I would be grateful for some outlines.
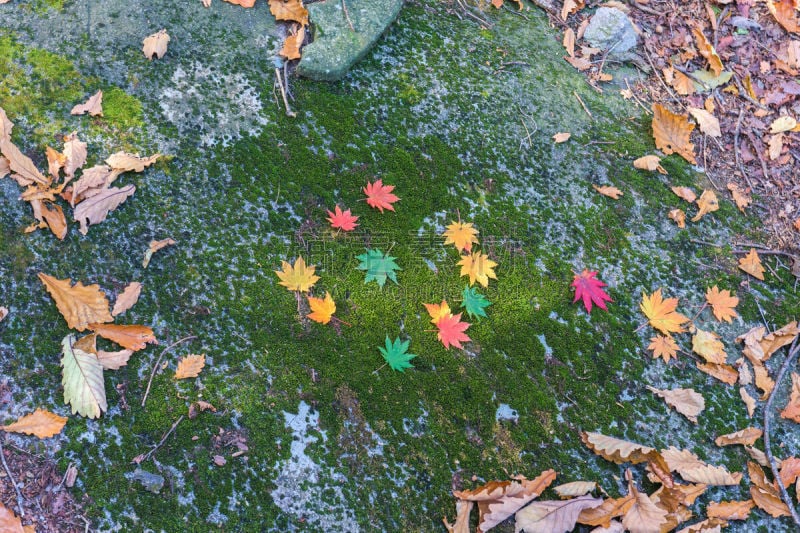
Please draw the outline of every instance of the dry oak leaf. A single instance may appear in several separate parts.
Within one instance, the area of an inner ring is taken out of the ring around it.
[[[653,114],[652,126],[656,147],[666,154],[677,153],[692,164],[696,164],[694,153],[694,146],[690,141],[691,133],[695,125],[689,122],[687,115],[675,114],[659,104],[652,104]]]
[[[589,432],[581,432],[581,439],[584,444],[595,453],[605,459],[613,462],[617,464],[622,464],[628,462],[635,464],[651,461],[657,452],[654,448],[649,447],[597,433]]]
[[[731,295],[730,291],[726,290],[721,290],[716,286],[707,289],[706,295],[706,301],[712,308],[713,313],[717,320],[722,321],[732,322],[732,318],[739,316],[734,309],[739,304],[739,298]]]
[[[97,358],[104,370],[116,370],[126,365],[130,357],[135,351],[128,349],[124,349],[114,352],[110,352],[102,350],[98,350],[96,354]]]
[[[638,169],[652,171],[657,171],[662,174],[667,174],[667,171],[660,164],[660,158],[655,155],[648,155],[639,158],[633,161],[633,166]]]
[[[571,133],[567,132],[558,132],[552,136],[554,142],[557,144],[565,142],[571,138]]]
[[[53,179],[57,179],[60,169],[66,164],[67,158],[65,155],[57,151],[48,145],[46,148],[46,157],[48,161],[48,171]]]
[[[727,356],[724,350],[724,345],[719,339],[721,338],[716,333],[698,329],[692,338],[692,347],[693,351],[705,359],[707,363],[718,364],[725,364]]]
[[[797,0],[783,0],[776,2],[773,0],[766,0],[768,9],[778,23],[788,31],[794,33],[800,33],[800,22],[797,14],[798,4]]]
[[[667,522],[668,511],[656,505],[649,496],[645,493],[637,491],[631,484],[631,488],[630,492],[634,495],[635,499],[633,504],[623,517],[622,522],[624,527],[632,533],[650,533],[659,532]]]
[[[762,365],[754,364],[753,367],[755,378],[755,385],[764,392],[760,400],[766,400],[769,396],[775,386],[775,383],[770,376],[766,368]]]
[[[109,312],[109,302],[97,284],[85,286],[79,281],[73,287],[70,279],[60,280],[40,272],[38,276],[54,300],[59,311],[62,315],[70,328],[83,331],[92,323],[112,322],[113,318]]]
[[[728,183],[727,186],[728,189],[731,193],[733,199],[736,204],[738,209],[742,212],[749,206],[752,201],[752,197],[746,192],[741,189],[734,183]]]
[[[717,77],[721,75],[723,68],[721,59],[714,48],[711,42],[708,41],[700,28],[695,27],[692,30],[699,53],[707,60],[711,69]]]
[[[585,0],[564,0],[561,12],[561,16],[562,20],[566,21],[568,15],[573,14],[582,9],[585,5]]]
[[[167,238],[160,240],[154,240],[149,243],[149,247],[145,252],[143,261],[142,265],[146,269],[154,253],[168,246],[176,244],[176,241],[171,238]]]
[[[680,450],[674,447],[671,447],[665,450],[661,450],[661,455],[669,466],[670,470],[676,472],[685,480],[692,483],[702,483],[708,485],[738,485],[742,478],[742,474],[737,472],[732,474],[723,466],[717,466],[709,465],[700,460],[695,454],[688,450]]]
[[[83,201],[75,207],[73,214],[74,220],[80,223],[79,232],[85,236],[88,232],[88,227],[103,222],[111,211],[114,210],[136,192],[136,188],[133,184],[120,188],[113,187],[106,189],[91,197]]]
[[[792,386],[789,401],[780,414],[781,417],[787,419],[800,423],[800,375],[792,371]]]
[[[623,516],[630,508],[634,504],[635,496],[629,493],[628,495],[618,498],[609,498],[604,501],[602,505],[592,509],[586,509],[582,511],[578,518],[578,522],[585,525],[603,527],[607,528],[611,526],[613,518]]]
[[[701,219],[704,215],[719,210],[719,205],[718,200],[714,192],[710,189],[706,189],[697,200],[697,204],[699,208],[698,212],[691,220],[692,222],[696,222]]]
[[[715,440],[715,444],[718,446],[726,446],[740,444],[748,446],[752,445],[763,435],[763,431],[757,428],[749,427],[739,431],[719,436]]]
[[[205,365],[205,354],[191,354],[182,358],[178,363],[174,379],[178,379],[193,378],[197,377],[204,367]]]
[[[399,201],[399,197],[392,193],[395,187],[394,185],[383,185],[381,178],[372,183],[368,183],[363,189],[363,191],[367,197],[367,204],[374,208],[379,209],[382,214],[385,208],[394,212],[393,203]]]
[[[290,33],[285,38],[281,50],[279,51],[279,55],[289,60],[301,59],[301,54],[300,49],[303,44],[305,37],[305,27],[301,26],[294,34]]]
[[[559,485],[553,488],[557,495],[562,498],[572,498],[585,495],[594,490],[599,486],[596,482],[582,481],[575,481]]]
[[[308,296],[307,297],[310,308],[312,312],[307,315],[308,318],[316,322],[323,324],[328,324],[336,310],[335,302],[328,291],[326,293],[324,299]]]
[[[740,269],[758,279],[763,281],[765,269],[763,267],[760,259],[754,247],[750,251],[745,257],[739,259],[738,265]]]
[[[103,165],[96,165],[83,171],[80,177],[71,187],[69,201],[73,207],[87,197],[95,195],[108,187],[123,172],[119,170],[112,170],[111,166]]]
[[[689,321],[689,318],[680,313],[675,310],[678,304],[678,298],[672,298],[662,299],[661,287],[649,296],[643,293],[640,308],[647,318],[651,326],[656,329],[667,335],[673,332],[680,333],[684,331],[683,324]]]
[[[569,27],[565,30],[562,43],[570,57],[574,57],[576,37],[574,31],[570,28]]]
[[[460,252],[464,251],[471,252],[472,248],[472,244],[478,244],[477,236],[479,232],[472,223],[465,223],[453,221],[446,229],[443,235],[446,238],[444,244],[453,244]]]
[[[117,298],[111,313],[113,317],[117,316],[124,313],[137,303],[142,289],[142,284],[139,282],[131,282],[120,294]]]
[[[784,346],[791,344],[800,332],[796,321],[792,321],[781,328],[767,335],[759,341],[759,345],[764,355],[762,360],[766,361],[779,349]]]
[[[593,188],[598,192],[603,195],[611,198],[616,200],[617,199],[624,194],[621,190],[613,186],[600,186],[592,185]]]
[[[143,54],[150,60],[152,60],[154,55],[159,59],[160,59],[166,54],[168,45],[171,39],[166,30],[167,29],[163,29],[147,37],[143,41]]]
[[[706,510],[708,518],[720,518],[726,520],[747,520],[753,507],[756,506],[752,499],[743,501],[710,502]]]
[[[85,103],[74,106],[69,114],[74,115],[82,115],[87,113],[91,116],[103,116],[102,103],[103,94],[101,89],[99,91],[90,97]]]
[[[8,118],[6,113],[2,107],[0,107],[0,141],[7,140],[5,141],[10,141],[13,124]]]
[[[353,216],[350,209],[342,211],[340,207],[336,204],[334,211],[335,212],[327,211],[328,217],[327,219],[333,229],[340,229],[345,232],[354,230],[359,225],[355,223],[359,217]]]
[[[290,0],[286,1],[280,0],[268,0],[270,11],[277,20],[290,21],[298,22],[302,26],[308,25],[309,16],[308,12],[300,0]]]
[[[105,163],[114,170],[139,172],[143,172],[144,169],[154,164],[162,155],[157,153],[147,157],[141,157],[137,154],[132,154],[121,151],[111,155],[106,159]]]
[[[103,412],[107,410],[107,405],[103,375],[103,368],[95,355],[73,347],[74,335],[68,335],[62,342],[62,384],[64,391],[64,401],[71,406],[72,413],[91,418],[99,418]]]
[[[718,137],[722,136],[719,120],[711,113],[703,109],[690,107],[688,110],[690,114],[694,117],[702,133],[712,137]]]
[[[0,532],[5,533],[28,533],[22,526],[20,518],[15,515],[11,510],[6,507],[0,501]],[[5,3],[3,0],[0,0],[0,4]]]
[[[760,465],[765,467],[769,467],[770,465],[765,453],[762,451],[754,447],[746,447],[744,448],[748,455]]]
[[[705,401],[702,395],[691,389],[678,388],[670,390],[666,390],[658,389],[647,385],[648,390],[665,400],[667,404],[692,422],[697,424],[697,417],[705,408]]]
[[[751,396],[748,392],[745,387],[740,387],[739,392],[741,398],[744,403],[748,413],[748,416],[752,418],[755,411],[756,405],[756,399]]]
[[[141,325],[126,325],[104,324],[89,324],[88,328],[100,336],[118,344],[127,349],[137,351],[145,348],[148,343],[155,344],[159,344],[151,328]]]
[[[282,261],[282,271],[274,271],[281,281],[278,283],[291,291],[307,292],[320,278],[314,274],[316,267],[312,265],[306,266],[303,256],[299,256],[293,265],[285,261]]]
[[[779,476],[784,487],[788,488],[791,484],[795,483],[800,475],[800,459],[792,456],[781,461],[779,471]]]
[[[64,181],[65,184],[74,177],[75,172],[83,166],[86,162],[88,154],[87,147],[87,143],[79,140],[77,132],[73,132],[64,138],[64,147],[62,152],[66,159],[64,166],[64,173],[69,178]]]
[[[768,143],[768,148],[769,160],[774,161],[778,159],[782,153],[784,141],[784,137],[783,133],[779,133],[770,136]]]
[[[694,191],[688,187],[682,186],[681,187],[675,186],[671,187],[672,192],[682,199],[690,203],[694,203],[697,197]]]
[[[536,533],[567,533],[573,530],[582,511],[599,507],[604,501],[600,498],[595,498],[591,496],[581,496],[570,500],[546,501],[536,501],[527,505],[515,514],[515,532]]]
[[[31,159],[24,155],[10,140],[0,138],[0,152],[8,161],[10,170],[13,172],[12,176],[19,185],[24,187],[35,183],[44,187],[49,187],[51,180],[43,175],[36,167],[33,163]]]
[[[726,520],[719,518],[708,518],[700,522],[681,529],[676,533],[721,533],[722,529],[728,526],[728,524]]]
[[[465,491],[454,491],[453,495],[460,501],[477,502],[479,510],[478,532],[487,531],[505,520],[526,504],[537,497],[555,480],[557,473],[553,470],[547,470],[532,480],[521,477],[517,480],[500,482],[492,481],[473,490]]]
[[[46,225],[56,237],[60,240],[64,239],[68,231],[66,218],[60,205],[47,202],[42,202],[41,206],[40,213],[46,224]]]
[[[650,344],[647,349],[652,351],[654,358],[660,357],[667,363],[673,358],[677,359],[677,352],[679,348],[677,344],[672,337],[663,335],[657,335],[650,339]]]
[[[759,465],[753,462],[748,462],[748,471],[751,483],[750,490],[751,497],[757,506],[773,517],[790,516],[790,512],[788,508],[781,498],[776,483],[767,481],[763,470]]]
[[[33,435],[41,439],[49,438],[61,432],[67,421],[67,418],[55,414],[46,410],[39,408],[31,414],[22,417],[15,422],[0,427],[3,431]]]
[[[678,227],[682,229],[685,228],[685,224],[686,216],[684,211],[680,209],[676,208],[669,211],[668,216],[671,219],[678,225]]]
[[[423,303],[427,311],[431,318],[431,323],[436,324],[442,319],[452,315],[451,309],[446,301],[442,300],[441,304],[431,304]]]
[[[477,251],[463,257],[457,264],[461,266],[460,276],[468,276],[471,287],[476,281],[484,287],[488,287],[489,282],[489,278],[497,280],[497,278],[493,268],[497,266],[497,263],[481,252]]]

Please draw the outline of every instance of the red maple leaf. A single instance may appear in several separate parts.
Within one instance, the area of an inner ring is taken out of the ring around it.
[[[366,187],[362,188],[367,197],[367,202],[371,207],[379,209],[382,213],[384,209],[395,211],[391,204],[399,200],[399,198],[391,192],[396,188],[392,185],[383,185],[382,180],[378,179],[373,183],[368,183]]]
[[[603,289],[607,284],[595,278],[598,272],[591,272],[585,269],[580,274],[576,274],[571,285],[575,290],[575,296],[573,303],[577,302],[581,298],[588,313],[591,312],[593,303],[602,309],[607,311],[605,301],[612,302],[611,298]]]
[[[332,228],[336,229],[340,229],[344,231],[353,231],[358,224],[355,223],[359,217],[353,216],[350,209],[342,211],[337,204],[335,207],[335,213],[327,210],[328,217],[327,219],[330,223]]]
[[[464,332],[471,324],[460,321],[461,317],[461,313],[454,315],[448,314],[440,319],[436,324],[438,331],[437,337],[447,349],[451,346],[461,349],[462,347],[461,342],[468,342],[472,340]]]

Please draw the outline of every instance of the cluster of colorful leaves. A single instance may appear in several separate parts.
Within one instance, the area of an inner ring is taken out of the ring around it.
[[[471,324],[461,321],[462,313],[453,314],[447,302],[444,300],[439,304],[423,304],[431,318],[431,322],[437,327],[437,338],[447,350],[451,346],[462,349],[462,342],[470,342],[471,340],[465,332]]]
[[[104,164],[83,170],[80,176],[76,174],[87,161],[87,144],[79,140],[76,133],[65,136],[63,150],[59,152],[47,146],[48,175],[42,174],[30,158],[23,154],[11,140],[12,123],[8,119],[4,111],[0,107],[0,180],[9,174],[24,190],[19,198],[30,203],[36,222],[28,227],[24,232],[31,232],[41,228],[49,228],[57,238],[64,239],[68,230],[67,221],[62,208],[57,202],[57,197],[64,199],[73,209],[73,217],[80,225],[80,232],[85,235],[88,231],[88,226],[103,222],[110,211],[114,210],[136,191],[135,186],[111,187],[112,183],[126,171],[141,172],[160,158],[159,153],[147,158],[122,152],[111,155]]]
[[[111,313],[107,298],[98,285],[84,286],[80,281],[73,285],[70,279],[61,280],[39,272],[39,278],[55,302],[58,309],[70,328],[82,332],[88,329],[91,333],[77,340],[72,333],[62,340],[62,381],[65,403],[70,404],[73,412],[91,418],[98,418],[107,408],[103,371],[117,369],[127,364],[129,357],[136,351],[143,349],[149,343],[158,343],[151,328],[140,325],[112,325],[114,317],[122,314],[135,304],[141,291],[141,284],[135,282],[126,287],[118,297]],[[111,352],[98,349],[96,345],[97,335],[121,346],[122,350]]]

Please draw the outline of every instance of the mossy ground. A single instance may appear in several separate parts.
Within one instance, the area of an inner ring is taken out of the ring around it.
[[[134,52],[138,34],[119,45],[94,51],[76,36],[80,59],[59,44],[38,48],[50,10],[0,35],[0,104],[15,122],[14,139],[34,156],[73,128],[90,140],[90,165],[116,148],[170,154],[156,169],[120,179],[137,185],[137,194],[85,238],[72,230],[63,243],[46,234],[20,235],[31,218],[12,181],[0,182],[5,207],[0,216],[0,303],[13,311],[0,328],[0,370],[16,383],[12,416],[43,406],[66,415],[60,397],[59,344],[69,331],[36,278],[37,271],[99,284],[114,295],[133,279],[145,283],[142,298],[121,322],[153,324],[162,345],[136,354],[125,368],[106,374],[110,411],[98,422],[71,417],[64,436],[41,444],[17,438],[20,445],[42,448],[81,469],[75,490],[100,528],[194,531],[320,530],[324,513],[341,517],[341,529],[435,531],[443,514],[452,517],[451,486],[556,468],[562,481],[597,479],[613,494],[622,469],[595,458],[579,444],[579,430],[599,431],[651,445],[689,446],[702,456],[741,470],[744,452],[713,449],[712,438],[750,423],[736,392],[696,371],[688,361],[666,365],[645,353],[649,330],[634,332],[644,319],[637,309],[641,293],[663,286],[690,316],[702,305],[705,287],[717,283],[740,294],[742,322],[722,328],[705,311],[698,320],[728,340],[760,320],[759,305],[777,326],[797,316],[799,302],[788,269],[774,262],[766,284],[746,281],[727,247],[737,235],[757,233],[757,224],[724,201],[720,211],[680,231],[665,217],[669,208],[681,206],[666,184],[697,186],[701,178],[674,156],[664,160],[669,177],[635,171],[630,161],[653,151],[646,118],[609,91],[599,95],[562,61],[559,46],[536,11],[525,12],[531,21],[500,11],[491,31],[458,19],[439,3],[409,4],[387,36],[344,82],[328,85],[293,79],[295,119],[274,105],[269,59],[238,43],[254,39],[244,21],[227,41],[216,32],[185,32],[164,61],[149,63]],[[489,318],[472,324],[467,350],[444,350],[436,340],[421,303],[447,300],[456,307],[466,281],[458,276],[456,252],[437,239],[445,224],[460,216],[481,230],[482,248],[498,260],[497,278],[487,290]],[[278,285],[273,270],[300,253],[319,266],[317,292],[330,291],[347,326],[327,327],[301,320],[295,296]],[[154,446],[192,401],[203,398],[219,409],[182,422],[144,468],[168,479],[161,495],[150,494],[129,479],[132,458]],[[710,407],[695,427],[648,394],[646,386],[692,386],[704,393]],[[609,311],[589,315],[570,300],[572,271],[598,269],[614,300]],[[354,258],[368,246],[390,251],[401,267],[397,285],[366,284]],[[235,5],[178,16],[155,3],[141,7],[176,32],[208,18],[218,26],[239,15]],[[377,349],[386,335],[410,339],[415,368],[399,374],[385,367]],[[177,115],[169,88],[191,89],[178,69],[200,87],[219,87],[214,77],[225,76],[247,95],[208,91]],[[380,214],[362,202],[361,186],[377,177],[397,186],[397,212]],[[328,231],[324,212],[338,202],[361,216],[355,237]],[[176,382],[169,377],[179,355],[205,352],[209,363],[198,380]],[[296,481],[315,497],[302,509],[280,508],[269,494]],[[145,409],[139,406],[151,369],[163,347],[190,334],[197,337],[164,356],[170,367],[155,377]],[[103,87],[105,117],[69,117],[70,107]],[[143,269],[141,259],[149,240],[168,237],[178,240]],[[594,194],[590,184],[614,184],[626,192],[618,202]],[[318,412],[318,427],[296,428],[304,404]],[[229,435],[244,435],[250,451],[234,458]],[[518,411],[517,422],[495,419],[502,402]],[[128,19],[133,8],[114,4],[108,21]],[[570,142],[553,146],[550,136],[557,131],[572,131]],[[61,18],[84,8],[78,1],[63,8]],[[746,489],[720,491],[727,498],[745,497]],[[218,46],[222,58],[197,55]],[[587,116],[572,92],[580,95],[594,117]],[[224,466],[213,465],[214,454],[228,458]],[[772,521],[771,532],[789,525]]]

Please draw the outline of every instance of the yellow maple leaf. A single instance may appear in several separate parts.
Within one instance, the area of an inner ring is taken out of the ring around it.
[[[642,301],[640,307],[642,311],[648,319],[651,326],[667,335],[673,332],[679,333],[684,331],[683,324],[689,321],[687,317],[675,310],[678,303],[678,298],[671,298],[663,299],[660,288],[649,296],[643,293]]]
[[[320,277],[315,275],[315,266],[310,265],[306,266],[304,259],[300,256],[295,261],[293,266],[286,261],[282,261],[282,271],[274,271],[281,280],[279,284],[292,291],[308,292]]]
[[[445,244],[454,244],[459,251],[464,251],[471,252],[472,244],[478,244],[477,236],[478,230],[473,227],[473,223],[465,223],[453,221],[447,228],[443,235],[446,237]]]
[[[647,349],[653,351],[653,358],[661,357],[664,361],[668,363],[672,357],[677,359],[677,352],[679,348],[677,344],[672,337],[662,335],[658,335],[650,339],[651,342]]]
[[[761,261],[755,249],[751,248],[750,252],[744,257],[740,259],[738,265],[740,269],[760,280],[764,281],[764,273],[765,271],[761,263]]]
[[[717,211],[719,208],[718,200],[714,192],[710,189],[706,189],[697,200],[697,204],[699,208],[698,213],[692,218],[692,222],[696,222],[705,215],[711,212]]]
[[[307,315],[308,318],[314,321],[322,324],[326,324],[330,322],[332,316],[336,310],[335,302],[328,291],[326,293],[325,298],[318,298],[310,296],[307,297],[312,312]]]
[[[494,269],[497,263],[481,252],[474,252],[470,255],[464,256],[458,264],[461,268],[460,276],[469,276],[471,286],[477,281],[484,287],[488,287],[489,282],[489,278],[497,279]]]
[[[725,364],[727,356],[724,350],[724,344],[719,340],[720,336],[712,332],[698,329],[692,338],[692,350],[703,357],[707,362],[715,364]]]
[[[726,290],[721,290],[715,285],[714,287],[707,289],[706,295],[706,299],[708,303],[712,308],[714,316],[720,321],[732,322],[732,318],[738,316],[734,308],[739,302],[739,298],[731,295],[730,291]]]
[[[452,315],[451,309],[446,301],[444,299],[441,304],[429,304],[425,303],[423,304],[426,308],[431,318],[431,323],[436,324],[442,319]]]

